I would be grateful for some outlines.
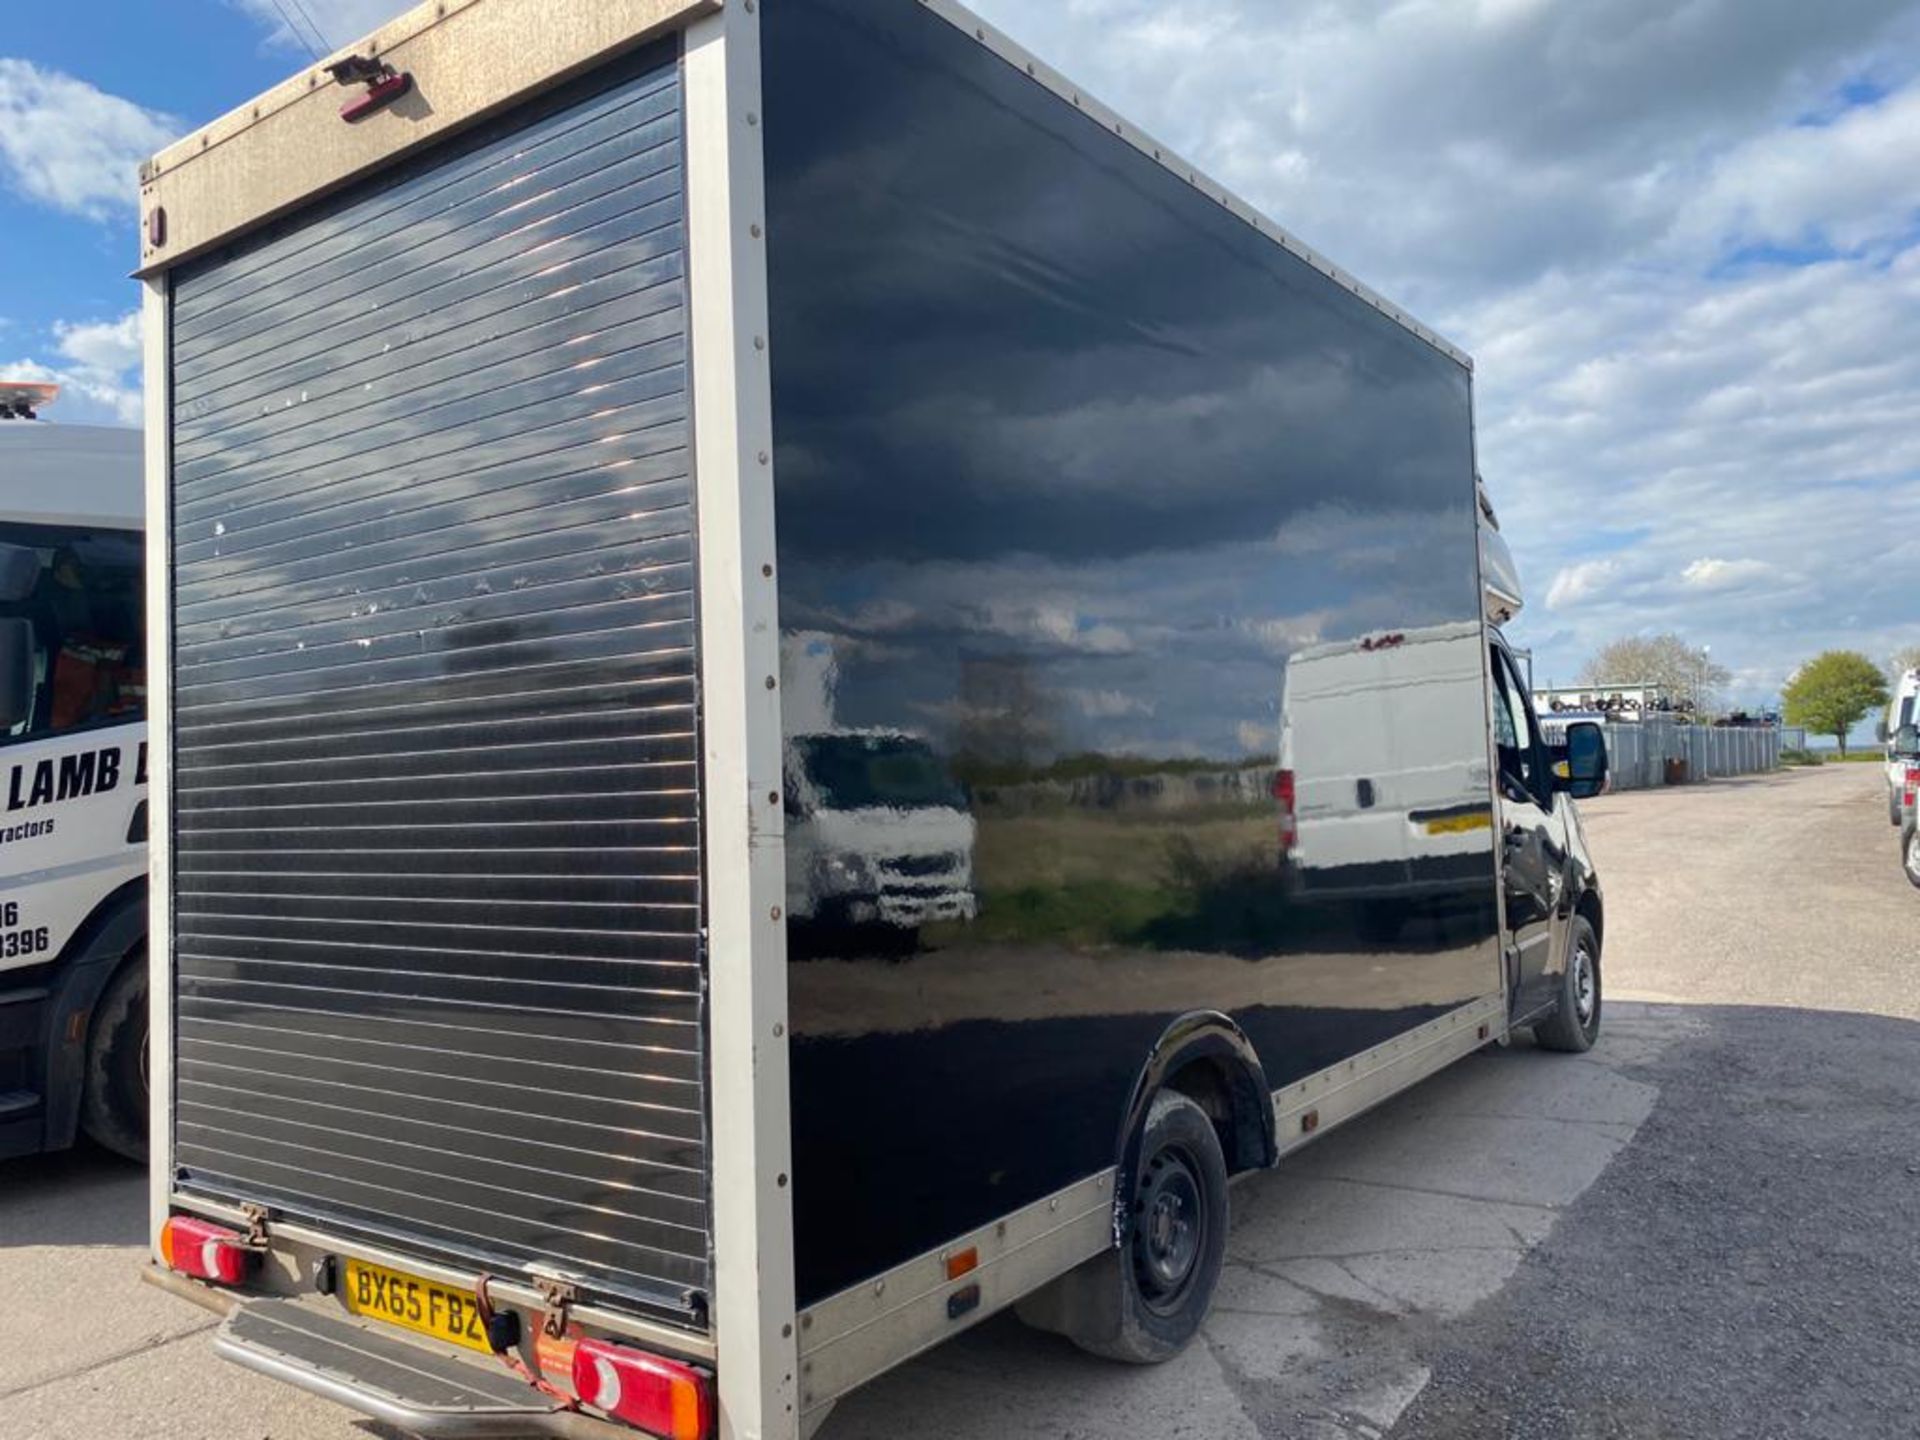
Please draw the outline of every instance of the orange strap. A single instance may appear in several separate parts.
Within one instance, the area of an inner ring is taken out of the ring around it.
[[[555,1386],[529,1368],[510,1348],[493,1351],[510,1370],[537,1391],[561,1403],[564,1408],[577,1411],[581,1406],[578,1399]],[[492,1321],[496,1313],[488,1292],[492,1277],[484,1272],[477,1278],[474,1298],[477,1311],[489,1345],[493,1344]]]

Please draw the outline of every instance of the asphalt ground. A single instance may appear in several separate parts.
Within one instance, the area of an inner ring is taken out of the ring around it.
[[[1470,1059],[1236,1189],[1231,1261],[1204,1344],[1154,1370],[1116,1369],[1001,1317],[892,1374],[840,1406],[821,1437],[1369,1437],[1910,1437],[1920,1427],[1920,1092],[1920,898],[1900,872],[1876,766],[1834,768],[1607,798],[1583,809],[1608,897],[1606,1036],[1590,1057],[1551,1056],[1526,1044]],[[360,1440],[392,1433],[212,1357],[207,1314],[135,1282],[146,1208],[143,1177],[94,1151],[0,1166],[0,1433],[25,1440]]]

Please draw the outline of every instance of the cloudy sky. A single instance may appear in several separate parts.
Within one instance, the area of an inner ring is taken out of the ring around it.
[[[1619,634],[1677,628],[1736,671],[1735,699],[1761,702],[1808,653],[1842,644],[1882,657],[1920,632],[1920,0],[981,0],[985,16],[1476,355],[1482,466],[1528,579],[1533,604],[1516,637],[1537,649],[1539,678],[1569,678],[1596,645]],[[294,26],[339,46],[404,7],[387,0],[84,0],[80,6],[17,6],[0,41],[0,377],[62,379],[61,419],[136,423],[132,170],[140,157],[278,80],[305,57]]]

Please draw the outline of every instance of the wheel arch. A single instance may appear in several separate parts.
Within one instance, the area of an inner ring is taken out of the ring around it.
[[[1114,1238],[1122,1239],[1133,1202],[1132,1183],[1144,1121],[1156,1093],[1173,1088],[1198,1103],[1215,1125],[1230,1174],[1272,1166],[1277,1157],[1272,1097],[1261,1062],[1249,1038],[1229,1016],[1219,1012],[1191,1012],[1169,1025],[1151,1050],[1136,1079],[1118,1138],[1118,1178],[1115,1188]]]
[[[1598,891],[1591,886],[1585,886],[1575,903],[1574,914],[1586,920],[1594,932],[1595,943],[1604,955],[1605,926],[1603,901]]]

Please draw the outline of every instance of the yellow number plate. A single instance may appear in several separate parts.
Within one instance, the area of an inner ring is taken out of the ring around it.
[[[356,1314],[374,1318],[471,1349],[491,1353],[471,1294],[350,1257],[344,1262],[342,1294],[348,1309]]]
[[[1491,828],[1491,814],[1485,810],[1472,813],[1443,817],[1427,821],[1424,827],[1427,833],[1435,835],[1464,833]]]

